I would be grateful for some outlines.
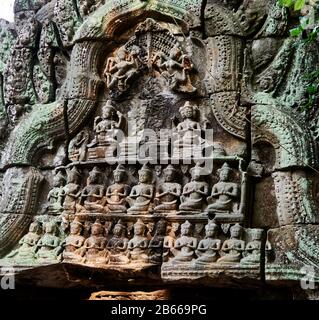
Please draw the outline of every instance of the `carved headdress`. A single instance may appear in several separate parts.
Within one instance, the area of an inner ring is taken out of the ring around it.
[[[218,229],[218,225],[214,222],[212,221],[214,220],[210,220],[206,225],[205,228],[206,232],[208,230],[216,230]]]
[[[118,164],[118,165],[114,171],[115,172],[124,172],[125,173],[126,172],[125,168],[122,164]]]
[[[193,113],[193,117],[195,117],[196,118],[198,114],[199,109],[198,106],[194,105],[191,105],[189,101],[186,101],[184,105],[181,107],[180,107],[179,111],[182,116],[183,116],[184,112],[188,109],[192,109],[194,114]]]
[[[191,228],[192,227],[191,223],[187,220],[181,225],[182,230],[184,228]]]
[[[81,221],[80,221],[78,217],[76,217],[71,223],[71,227],[73,225],[77,225],[81,227],[83,227],[83,225]]]
[[[152,171],[149,167],[147,163],[144,163],[142,167],[138,172],[138,173],[142,173],[144,172],[148,174],[148,175],[152,175]]]

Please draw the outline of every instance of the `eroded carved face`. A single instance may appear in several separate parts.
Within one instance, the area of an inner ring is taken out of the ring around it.
[[[72,223],[70,227],[70,232],[72,235],[76,235],[80,234],[82,229],[80,225],[77,223]]]
[[[116,225],[113,230],[113,234],[117,236],[120,236],[122,232],[122,227],[117,225]]]
[[[181,229],[181,235],[184,236],[188,236],[190,233],[190,227],[188,226],[182,226]]]
[[[215,238],[217,235],[217,228],[208,228],[206,231],[206,236],[211,238]]]
[[[55,232],[55,225],[51,223],[47,223],[45,227],[45,232],[49,234],[54,234]]]
[[[98,225],[93,225],[91,231],[92,235],[96,236],[101,235],[102,235],[103,231],[102,227]]]
[[[230,173],[230,171],[228,170],[221,170],[219,174],[221,182],[222,181],[228,181]]]
[[[144,230],[145,230],[143,226],[144,225],[138,224],[134,226],[134,234],[140,236],[144,234]]]
[[[139,182],[144,183],[148,183],[150,180],[150,174],[148,172],[144,171],[140,171],[139,174]]]
[[[113,108],[109,107],[104,107],[103,110],[103,118],[106,119],[113,119],[114,115],[114,111]]]
[[[124,172],[120,171],[114,171],[114,181],[117,183],[119,183],[123,181],[124,179]]]
[[[174,179],[174,172],[171,170],[167,170],[166,172],[165,170],[164,177],[166,182],[172,182]]]

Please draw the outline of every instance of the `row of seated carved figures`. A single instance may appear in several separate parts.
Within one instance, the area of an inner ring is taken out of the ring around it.
[[[145,163],[139,171],[139,183],[131,188],[127,183],[127,176],[125,167],[119,164],[113,173],[115,183],[106,188],[101,181],[102,172],[97,166],[90,171],[86,186],[82,189],[80,184],[81,174],[75,166],[68,172],[67,183],[63,174],[59,170],[54,180],[54,187],[48,195],[47,213],[59,214],[63,211],[71,214],[80,213],[127,213],[131,215],[146,214],[153,212],[174,213],[179,209],[179,213],[203,212],[206,205],[206,212],[220,212],[237,213],[240,197],[240,185],[230,181],[230,174],[232,170],[226,162],[218,171],[220,180],[213,186],[209,197],[209,187],[202,174],[202,168],[198,164],[190,169],[192,180],[183,187],[176,180],[177,170],[170,164],[164,170],[164,182],[155,188],[153,181],[153,172]]]
[[[71,140],[69,147],[69,157],[71,161],[81,161],[97,159],[101,159],[124,156],[128,156],[133,154],[137,156],[139,150],[131,150],[135,140],[126,140],[124,132],[127,125],[127,119],[114,107],[109,99],[102,108],[102,116],[96,117],[94,122],[93,133],[94,138],[91,142],[89,137],[93,134],[88,130],[82,130],[75,138]],[[161,142],[161,149],[166,145],[166,149],[161,151],[167,156],[169,155],[173,158],[183,159],[194,158],[201,158],[204,154],[207,156],[211,155],[212,147],[214,150],[214,155],[226,155],[225,151],[219,143],[217,149],[215,144],[210,145],[206,139],[202,137],[211,134],[206,128],[207,122],[200,124],[199,119],[200,111],[197,105],[193,105],[188,101],[179,109],[182,120],[177,126],[172,128],[170,137],[162,140],[161,135],[153,141],[151,138],[152,144]],[[168,148],[168,139],[171,144],[171,148]],[[151,156],[158,158],[157,153]],[[134,138],[134,136],[129,136],[126,138]],[[121,144],[122,148],[118,149]]]
[[[67,236],[62,237],[58,235],[57,223],[53,221],[41,224],[34,222],[30,225],[29,232],[19,241],[19,248],[8,255],[7,259],[12,259],[15,264],[54,263],[63,260],[69,262],[90,264],[107,264],[126,265],[130,263],[135,264],[160,264],[164,262],[169,265],[179,264],[183,265],[188,264],[193,267],[204,267],[213,263],[217,265],[230,264],[253,265],[260,263],[260,257],[263,229],[251,229],[251,239],[247,244],[243,238],[245,229],[238,224],[232,225],[230,229],[230,237],[223,241],[219,235],[220,226],[210,219],[205,226],[205,237],[198,235],[194,229],[194,225],[187,221],[182,224],[174,223],[167,227],[167,221],[161,220],[156,223],[155,231],[150,233],[149,226],[140,219],[130,225],[120,220],[112,227],[112,223],[103,223],[98,219],[87,228],[86,224],[76,218],[70,224],[70,230]],[[180,236],[175,235],[180,226]]]

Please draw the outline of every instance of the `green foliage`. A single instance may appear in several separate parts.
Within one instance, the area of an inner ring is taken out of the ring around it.
[[[289,31],[292,37],[299,37],[306,43],[312,43],[318,41],[319,31],[319,0],[315,1],[312,1],[312,5],[308,6],[309,11],[305,16],[300,16],[299,21],[299,25]],[[301,107],[302,112],[303,111],[311,109],[315,106],[318,101],[319,91],[319,70],[315,70],[309,74],[305,76],[305,79],[308,84],[306,91],[307,100],[306,104]],[[303,9],[309,1],[303,0],[278,0],[279,4],[282,6],[293,9],[295,11],[299,11]]]
[[[295,11],[301,10],[305,5],[306,4],[306,0],[279,0],[279,4],[283,6],[288,7],[288,8],[293,7]]]

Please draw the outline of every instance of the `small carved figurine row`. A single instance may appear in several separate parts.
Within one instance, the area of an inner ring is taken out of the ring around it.
[[[54,178],[54,187],[48,195],[47,213],[59,215],[63,211],[70,214],[81,213],[127,213],[131,215],[148,214],[153,212],[164,213],[173,213],[178,210],[182,213],[202,212],[208,202],[207,211],[231,213],[237,213],[240,200],[240,187],[238,183],[230,182],[230,174],[232,170],[226,162],[218,171],[219,175],[219,180],[212,188],[211,196],[209,196],[209,184],[203,180],[202,168],[198,164],[190,170],[192,178],[183,188],[176,180],[177,170],[170,164],[164,170],[164,182],[155,189],[153,182],[153,172],[145,163],[139,171],[139,183],[131,188],[127,183],[127,177],[125,167],[121,164],[113,171],[114,183],[106,189],[101,180],[103,173],[97,166],[89,174],[86,187],[81,188],[81,174],[75,166],[67,171],[67,181],[60,170]]]
[[[184,264],[190,264],[197,267],[209,265],[213,263],[222,264],[239,264],[254,265],[260,263],[262,229],[252,229],[250,242],[246,243],[242,238],[244,229],[237,223],[230,228],[230,238],[222,242],[218,234],[219,226],[210,220],[205,227],[205,238],[198,241],[198,237],[194,237],[192,224],[188,221],[182,223],[180,235],[176,237],[176,229],[173,225],[168,229],[165,220],[157,221],[154,236],[146,235],[147,226],[140,218],[133,224],[133,235],[128,239],[127,225],[120,220],[113,226],[112,235],[108,237],[105,236],[105,228],[98,218],[91,226],[90,233],[87,237],[83,236],[85,227],[81,221],[76,218],[70,223],[70,234],[63,240],[57,236],[57,223],[52,221],[44,224],[45,228],[42,237],[39,222],[34,222],[30,225],[29,232],[19,241],[19,247],[7,256],[15,264],[55,263],[63,260],[68,262],[92,264],[107,264],[126,265],[130,263],[137,264],[160,264],[165,261],[167,265]]]

